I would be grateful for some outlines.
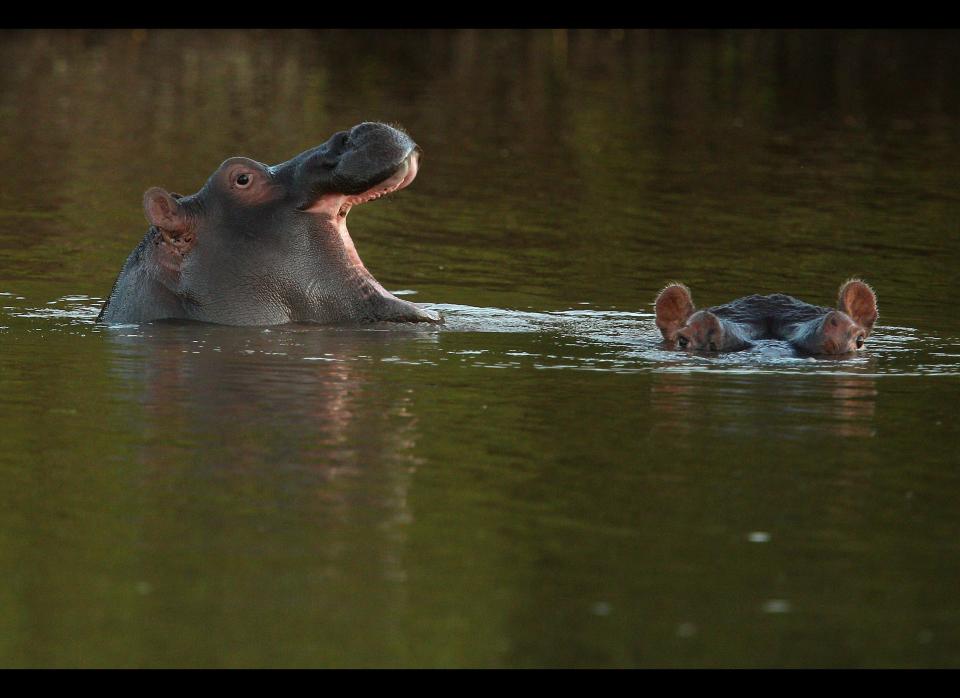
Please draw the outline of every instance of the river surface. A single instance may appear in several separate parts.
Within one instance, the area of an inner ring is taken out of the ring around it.
[[[433,31],[108,31],[0,32],[0,156],[5,174],[0,190],[0,665],[12,667],[960,667],[960,316],[955,305],[960,277],[960,34],[931,32]],[[442,327],[233,327],[173,322],[103,327],[94,320],[125,258],[145,232],[141,193],[155,185],[190,194],[230,155],[279,163],[364,119],[403,124],[424,150],[420,174],[410,188],[351,213],[350,232],[368,268],[387,288],[444,314]],[[878,292],[881,319],[865,350],[850,358],[804,358],[776,340],[720,357],[663,348],[652,317],[652,298],[670,280],[687,282],[702,307],[753,293],[785,292],[824,306],[853,274],[867,279]]]

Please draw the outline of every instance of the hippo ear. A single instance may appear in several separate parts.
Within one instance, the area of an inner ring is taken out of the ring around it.
[[[153,187],[145,192],[143,201],[145,216],[150,224],[175,235],[186,233],[188,226],[188,222],[182,208],[173,195],[158,187]]]
[[[657,297],[655,301],[656,323],[666,341],[675,341],[677,333],[686,323],[689,317],[695,312],[695,308],[690,291],[685,285],[678,283],[673,283],[664,288]]]
[[[843,312],[869,332],[871,331],[878,317],[878,312],[876,295],[869,285],[858,279],[850,279],[842,285],[839,292],[838,303],[838,309]]]

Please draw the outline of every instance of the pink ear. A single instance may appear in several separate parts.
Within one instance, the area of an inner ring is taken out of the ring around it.
[[[868,284],[858,279],[850,279],[839,289],[838,308],[869,332],[878,318],[878,308],[875,294]]]
[[[176,200],[164,189],[157,187],[153,187],[145,192],[143,199],[144,212],[148,222],[152,225],[170,232],[181,232],[185,230],[187,225],[182,209]]]
[[[655,301],[656,324],[666,341],[673,341],[678,330],[683,327],[690,316],[696,310],[689,289],[682,284],[675,283],[669,285],[660,292]]]

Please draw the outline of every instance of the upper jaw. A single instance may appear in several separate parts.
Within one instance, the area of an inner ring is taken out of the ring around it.
[[[352,207],[381,197],[400,190],[408,186],[415,178],[418,172],[420,152],[418,148],[414,148],[399,164],[392,174],[362,192],[355,194],[346,194],[333,192],[322,194],[311,203],[298,209],[305,212],[325,214],[332,217],[336,216],[345,217]]]

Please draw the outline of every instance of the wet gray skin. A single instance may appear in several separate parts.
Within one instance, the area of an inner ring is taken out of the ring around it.
[[[441,322],[439,315],[393,296],[381,286],[361,262],[345,224],[350,207],[406,187],[418,173],[419,148],[404,132],[384,124],[365,122],[334,135],[324,143],[276,166],[266,166],[249,158],[233,157],[221,164],[198,193],[185,197],[154,187],[144,194],[144,210],[151,227],[124,265],[97,320],[107,323],[140,323],[163,319],[184,319],[234,325],[273,325],[286,323]]]

